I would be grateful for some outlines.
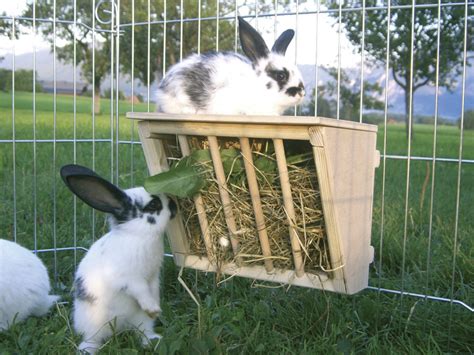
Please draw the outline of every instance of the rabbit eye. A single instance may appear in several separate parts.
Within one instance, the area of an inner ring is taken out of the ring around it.
[[[289,76],[289,72],[285,69],[281,70],[273,70],[269,71],[269,76],[271,77],[279,83],[280,89],[281,89],[284,84],[288,81]]]
[[[285,68],[281,69],[276,69],[268,65],[265,70],[268,76],[277,82],[280,91],[283,90],[288,81],[290,75],[289,71]]]
[[[284,72],[278,72],[276,75],[278,81],[282,81],[286,79],[286,76]]]

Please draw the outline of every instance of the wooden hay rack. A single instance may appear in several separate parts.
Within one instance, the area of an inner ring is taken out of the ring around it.
[[[168,235],[175,262],[178,266],[239,276],[260,280],[314,288],[348,294],[353,294],[367,287],[369,266],[373,259],[373,249],[370,244],[372,220],[372,206],[374,183],[374,170],[379,164],[380,156],[376,148],[376,126],[348,121],[316,117],[260,116],[183,115],[135,112],[126,114],[128,118],[139,120],[138,129],[149,171],[153,175],[167,170],[169,166],[167,142],[170,138],[175,140],[182,156],[190,155],[189,136],[206,137],[211,155],[232,247],[235,257],[234,261],[217,266],[209,252],[213,246],[208,234],[209,222],[212,216],[206,216],[206,208],[200,195],[193,198],[199,221],[202,238],[208,252],[208,256],[196,255],[190,249],[183,220],[179,216],[172,221],[168,229]],[[305,141],[313,154],[320,191],[331,266],[330,270],[306,273],[302,249],[296,232],[291,222],[295,212],[292,199],[292,186],[289,182],[284,143],[288,140]],[[288,235],[291,245],[294,269],[278,269],[274,267],[268,241],[255,169],[252,160],[251,139],[269,139],[273,144],[277,163],[282,202],[288,217]],[[255,219],[255,238],[259,238],[262,254],[267,257],[261,265],[246,265],[239,263],[239,242],[236,233],[236,226],[219,150],[220,139],[227,137],[237,138],[239,142]]]

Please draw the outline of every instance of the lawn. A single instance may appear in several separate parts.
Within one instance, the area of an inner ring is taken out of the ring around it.
[[[148,173],[140,145],[126,142],[138,139],[134,123],[125,119],[123,112],[131,110],[131,104],[120,102],[119,125],[110,113],[110,101],[102,99],[103,113],[92,118],[90,98],[78,97],[75,104],[72,96],[57,96],[55,115],[52,95],[37,94],[34,115],[31,93],[15,93],[14,128],[10,93],[0,93],[0,236],[12,240],[15,234],[19,243],[33,249],[74,248],[39,254],[49,268],[55,291],[63,296],[65,303],[57,306],[47,317],[30,319],[0,334],[0,354],[56,354],[73,353],[79,340],[71,330],[70,288],[75,267],[92,242],[106,231],[104,216],[77,202],[65,188],[58,174],[61,165],[73,162],[93,167],[101,174],[126,187],[141,183]],[[200,301],[199,309],[177,280],[179,271],[167,257],[163,275],[163,313],[156,330],[165,336],[155,350],[159,354],[278,353],[417,353],[474,352],[472,313],[460,306],[368,290],[353,296],[344,296],[311,289],[279,287],[273,288],[236,278],[216,287],[214,275],[185,270],[182,278]],[[377,169],[372,240],[376,253],[370,276],[370,285],[457,299],[473,306],[474,269],[473,265],[474,235],[474,164],[462,164],[460,172],[460,204],[456,210],[458,162],[436,162],[432,223],[430,240],[430,214],[432,162],[412,161],[410,167],[406,239],[404,234],[407,160],[388,159]],[[437,131],[438,139],[436,153],[437,157],[458,159],[460,131],[457,127],[440,126]],[[154,349],[142,350],[139,338],[131,333],[115,335],[104,347],[103,353],[152,353]],[[415,125],[411,156],[431,157],[433,153],[433,125]],[[404,126],[391,124],[387,129],[387,155],[407,155]],[[474,131],[464,131],[463,159],[474,159]],[[377,146],[383,153],[384,129],[380,126]],[[147,104],[135,105],[134,110],[147,111]],[[385,172],[383,216],[382,211],[383,168]],[[16,144],[9,142],[15,134]]]

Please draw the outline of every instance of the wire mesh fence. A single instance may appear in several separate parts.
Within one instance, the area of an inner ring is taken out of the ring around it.
[[[337,2],[269,1],[260,2],[166,1],[37,1],[29,2],[22,12],[6,9],[0,17],[3,59],[0,139],[1,187],[0,235],[39,252],[53,272],[56,288],[69,289],[77,262],[93,241],[106,231],[105,220],[71,197],[58,177],[59,166],[72,162],[89,166],[124,188],[142,183],[147,173],[134,122],[124,119],[127,111],[154,111],[153,93],[159,80],[171,66],[190,54],[215,50],[235,51],[239,49],[237,38],[237,14],[244,15],[269,41],[289,26],[296,30],[296,41],[288,52],[301,67],[310,92],[307,102],[288,114],[323,116],[379,124],[378,146],[383,161],[377,172],[372,238],[376,253],[370,276],[370,290],[447,302],[472,311],[474,214],[471,207],[474,196],[473,73],[472,69],[474,2],[356,1]],[[26,67],[33,73],[24,83]]]

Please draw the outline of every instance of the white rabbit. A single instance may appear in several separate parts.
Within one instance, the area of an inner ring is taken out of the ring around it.
[[[133,329],[141,332],[144,345],[151,339],[160,338],[153,330],[154,321],[161,311],[160,304],[160,269],[164,255],[163,234],[168,223],[176,213],[177,207],[174,201],[163,195],[157,196],[148,194],[143,187],[122,190],[96,174],[90,169],[76,165],[68,165],[61,168],[61,177],[70,190],[86,203],[97,210],[109,213],[110,231],[93,244],[78,266],[74,283],[74,329],[84,337],[79,349],[93,354],[112,333],[113,329],[118,330]]]
[[[2,239],[0,239],[0,331],[8,329],[12,323],[22,321],[31,315],[36,316],[41,316],[47,313],[50,308],[59,298],[59,296],[49,295],[50,289],[50,283],[46,267],[37,256],[27,249],[13,242]]]
[[[243,51],[247,57],[231,52],[214,52],[191,56],[173,66],[161,82],[157,92],[157,111],[167,113],[190,113],[264,115],[281,115],[285,109],[301,103],[305,94],[303,81],[297,66],[285,58],[285,52],[294,35],[294,30],[287,30],[280,35],[270,51],[259,33],[246,21],[239,17],[239,35]]]

